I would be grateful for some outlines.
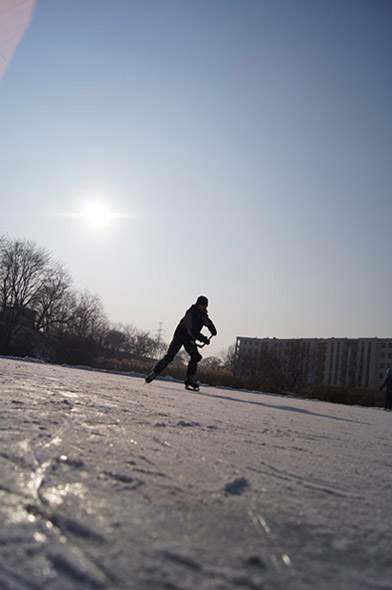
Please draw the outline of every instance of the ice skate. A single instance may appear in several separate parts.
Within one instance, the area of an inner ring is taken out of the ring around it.
[[[198,382],[193,379],[189,377],[185,380],[185,389],[193,391],[199,391],[200,387]]]
[[[150,383],[151,382],[156,378],[158,374],[153,370],[146,376],[145,381],[146,383]]]

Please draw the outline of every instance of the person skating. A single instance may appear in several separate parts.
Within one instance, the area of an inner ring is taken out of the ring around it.
[[[176,328],[173,337],[166,354],[155,366],[145,379],[146,383],[150,383],[154,379],[170,364],[183,345],[190,358],[186,374],[185,385],[187,388],[198,389],[199,385],[196,380],[197,365],[202,358],[195,341],[197,340],[209,345],[209,338],[200,332],[205,325],[212,336],[217,336],[217,331],[207,312],[208,302],[207,297],[201,295],[193,305],[188,309]]]
[[[385,411],[392,411],[392,368],[389,368],[384,379],[383,383],[380,388],[380,392],[385,386],[386,390],[385,407]]]

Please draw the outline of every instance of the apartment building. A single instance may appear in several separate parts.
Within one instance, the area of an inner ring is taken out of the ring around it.
[[[271,362],[287,369],[291,366],[301,367],[304,383],[310,385],[346,386],[373,389],[377,389],[385,375],[387,369],[392,366],[392,338],[363,338],[355,339],[343,338],[313,339],[309,338],[297,339],[257,338],[237,337],[235,350],[236,370],[237,374],[246,375],[261,376],[267,362]]]

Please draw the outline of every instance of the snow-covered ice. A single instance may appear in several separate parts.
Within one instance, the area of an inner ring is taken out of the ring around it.
[[[160,379],[147,386],[139,377],[33,363],[2,358],[0,362],[0,589],[5,590],[145,589],[202,590],[261,589],[371,590],[392,588],[392,491],[392,414],[379,409],[348,406],[204,386],[197,393],[184,390],[183,384]]]

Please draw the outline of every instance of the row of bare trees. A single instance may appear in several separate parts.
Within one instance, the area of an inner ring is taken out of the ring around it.
[[[106,315],[99,297],[86,291],[80,291],[74,288],[70,274],[61,263],[53,260],[49,252],[30,241],[0,236],[0,355],[31,356],[49,361],[73,364],[86,363],[96,367],[99,359],[122,358],[146,359],[159,358],[164,352],[167,345],[161,338],[130,324],[113,324]],[[225,367],[231,371],[234,366],[234,348],[230,347],[222,358],[208,357],[203,360],[204,366],[212,368]],[[187,359],[185,353],[179,353],[175,360],[181,364]]]
[[[287,344],[284,354],[278,354],[275,350],[265,347],[261,351],[256,354],[249,354],[240,358],[234,357],[233,363],[234,367],[234,373],[253,379],[255,387],[263,390],[279,392],[295,392],[303,390],[308,384],[310,367],[315,365],[317,359],[310,356],[306,343],[295,339]]]
[[[100,298],[86,291],[79,291],[73,288],[71,276],[61,263],[55,262],[47,251],[26,240],[12,240],[6,237],[0,237],[0,354],[32,355],[58,362],[90,362],[106,351],[127,353],[136,356],[154,356],[157,343],[151,335],[132,326],[112,326],[105,314]]]

